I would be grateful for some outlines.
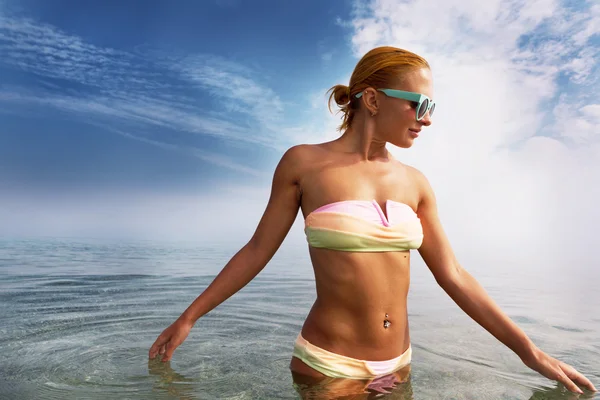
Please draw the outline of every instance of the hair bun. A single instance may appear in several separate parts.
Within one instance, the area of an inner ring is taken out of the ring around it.
[[[343,106],[348,104],[350,101],[350,94],[349,87],[345,85],[335,85],[332,92],[334,100],[339,106]]]
[[[331,113],[331,103],[333,99],[339,108],[338,111],[344,114],[343,118],[345,122],[348,119],[352,111],[351,102],[350,90],[348,86],[344,85],[335,85],[328,90],[329,96],[328,103],[328,107]]]

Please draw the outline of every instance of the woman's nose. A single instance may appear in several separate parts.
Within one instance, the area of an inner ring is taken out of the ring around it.
[[[430,112],[428,111],[425,115],[419,122],[421,122],[422,125],[427,126],[431,125],[432,122]]]

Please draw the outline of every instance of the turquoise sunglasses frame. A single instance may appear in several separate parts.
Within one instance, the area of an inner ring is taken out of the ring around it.
[[[386,94],[387,96],[392,97],[408,100],[412,102],[418,103],[415,114],[416,120],[419,121],[429,112],[430,116],[431,117],[435,109],[435,102],[425,95],[418,93],[399,90],[393,89],[376,89]],[[427,109],[423,112],[421,118],[419,111],[425,101]],[[361,92],[357,94],[354,96],[358,98],[362,97],[363,92]]]

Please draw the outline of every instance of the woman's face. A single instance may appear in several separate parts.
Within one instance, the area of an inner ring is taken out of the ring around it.
[[[378,136],[382,139],[396,146],[403,148],[410,148],[415,140],[420,136],[422,127],[431,125],[431,117],[428,111],[420,121],[416,121],[416,115],[418,103],[403,99],[387,96],[384,92],[377,91],[377,97],[378,109],[376,119]],[[390,85],[389,89],[395,89],[423,94],[433,100],[433,87],[431,71],[427,68],[422,68],[405,73],[400,81],[395,84]]]

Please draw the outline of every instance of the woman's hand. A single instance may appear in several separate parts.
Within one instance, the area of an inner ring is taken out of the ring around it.
[[[180,318],[177,320],[162,332],[151,347],[149,351],[149,358],[154,359],[159,354],[163,356],[162,359],[163,362],[170,361],[175,350],[187,337],[193,326],[192,323]]]
[[[521,360],[529,367],[547,378],[560,382],[569,390],[575,393],[583,394],[583,392],[577,385],[577,384],[592,391],[597,391],[593,384],[573,367],[552,357],[537,348],[530,358]]]

